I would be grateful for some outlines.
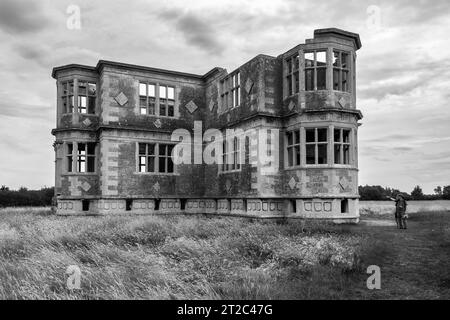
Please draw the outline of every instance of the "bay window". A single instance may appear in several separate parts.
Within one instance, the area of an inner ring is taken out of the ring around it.
[[[96,142],[71,142],[66,144],[66,171],[69,173],[92,173],[96,171],[95,167],[96,149]]]
[[[78,143],[77,156],[77,162],[78,166],[77,168],[79,173],[90,172],[94,172],[95,170],[95,143]]]
[[[295,166],[299,166],[301,161],[300,160],[300,130],[298,129],[296,130],[287,132],[286,134],[287,140],[287,166],[290,167]]]
[[[62,99],[63,108],[63,112],[66,113],[73,113],[74,107],[74,82],[75,81],[71,80],[69,81],[65,81],[61,83],[62,88],[61,101]]]
[[[70,80],[61,82],[61,97],[62,107],[63,113],[73,113],[75,112],[83,114],[95,114],[96,100],[97,92],[96,83],[92,81],[83,80],[79,79],[74,79]]]
[[[305,139],[306,149],[306,164],[308,165],[327,164],[327,159],[328,137],[328,128],[307,128],[305,131],[306,135]]]
[[[304,71],[305,75],[305,91],[326,90],[326,82],[327,60],[327,51],[314,51],[310,52],[304,52],[305,67]]]
[[[299,57],[298,53],[293,56],[289,58],[286,60],[287,68],[287,74],[286,78],[287,84],[287,92],[288,96],[290,96],[299,92]]]
[[[350,145],[351,147],[350,138],[351,129],[340,129],[336,128],[334,131],[334,164],[350,164]]]
[[[333,90],[348,92],[350,92],[349,83],[349,70],[350,72],[349,63],[349,54],[341,51],[334,50],[333,53]]]
[[[78,81],[78,113],[87,114],[85,113],[91,114],[95,114],[96,94],[96,85],[95,83],[79,80]]]

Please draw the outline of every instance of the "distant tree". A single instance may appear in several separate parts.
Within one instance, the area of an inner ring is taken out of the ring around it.
[[[387,187],[385,188],[381,186],[372,186],[366,185],[364,186],[359,186],[358,190],[361,198],[361,200],[387,200],[387,199],[395,197],[400,191],[395,189],[389,188]]]
[[[435,194],[439,196],[442,196],[443,190],[442,192],[442,188],[441,186],[437,186],[434,190]]]
[[[413,200],[420,200],[424,199],[424,195],[422,189],[418,184],[413,190],[411,193],[411,196]]]
[[[27,192],[28,190],[28,188],[22,186],[22,187],[19,188],[19,192]]]
[[[442,195],[443,199],[450,200],[450,185],[446,186],[443,187]]]
[[[4,185],[3,184],[0,188],[0,191],[9,191],[9,187],[8,187]]]

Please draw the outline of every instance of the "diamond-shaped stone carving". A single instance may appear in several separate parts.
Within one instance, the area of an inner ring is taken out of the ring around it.
[[[247,78],[245,85],[245,89],[248,94],[250,94],[250,92],[253,87],[253,81],[249,78]]]
[[[209,110],[212,112],[214,108],[215,104],[214,100],[212,98],[209,103]]]
[[[159,192],[160,188],[160,186],[159,182],[156,182],[153,187],[156,192]]]
[[[295,179],[293,178],[295,177],[292,177],[289,182],[288,184],[289,186],[292,190],[296,187],[297,183]]]
[[[154,121],[154,123],[155,127],[160,128],[162,127],[162,123],[160,119],[158,117],[158,119]]]
[[[90,190],[91,189],[91,185],[88,182],[84,181],[85,182],[81,183],[80,187],[86,192]]]
[[[343,97],[341,97],[338,102],[342,108],[344,108],[346,104],[346,99]]]
[[[88,119],[90,118],[86,118],[82,123],[86,126],[90,126],[92,124],[91,120]]]
[[[193,101],[194,100],[192,100],[188,102],[185,107],[186,107],[186,108],[191,114],[196,111],[198,107],[197,106]]]
[[[128,101],[128,99],[123,92],[120,92],[115,98],[116,102],[121,106],[124,106]]]
[[[288,108],[291,112],[295,107],[296,106],[295,103],[291,100],[288,106]]]
[[[346,177],[345,176],[341,178],[339,182],[340,185],[343,190],[347,189],[349,187],[350,183]]]

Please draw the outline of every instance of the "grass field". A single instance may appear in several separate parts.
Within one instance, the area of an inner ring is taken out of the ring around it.
[[[91,217],[59,217],[51,215],[49,209],[15,210],[0,210],[0,299],[349,299],[409,299],[413,298],[436,299],[450,299],[450,212],[418,214],[411,215],[408,230],[396,230],[390,216],[365,216],[359,225],[333,225],[310,221],[263,221],[234,218],[214,218],[187,216],[165,217],[143,216]],[[366,286],[366,267],[377,264],[381,269],[381,290],[368,290]],[[78,265],[81,271],[81,290],[68,290],[66,270],[69,265]]]

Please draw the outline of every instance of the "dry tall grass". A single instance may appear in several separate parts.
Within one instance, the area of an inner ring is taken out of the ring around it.
[[[267,299],[344,298],[349,287],[350,275],[359,269],[358,263],[364,236],[330,231],[327,225],[310,222],[292,221],[288,223],[231,218],[128,216],[104,217],[61,217],[50,215],[50,209],[0,210],[0,299]],[[81,290],[68,290],[66,283],[66,267],[77,264],[81,270]]]

